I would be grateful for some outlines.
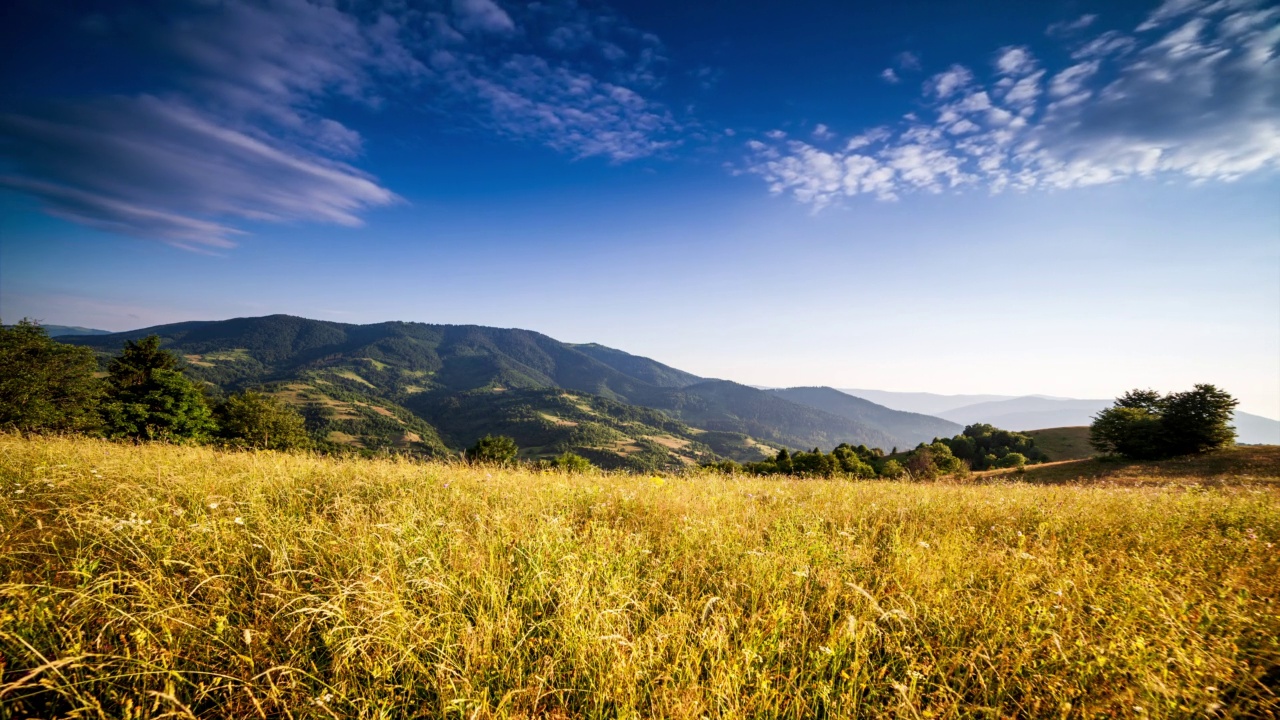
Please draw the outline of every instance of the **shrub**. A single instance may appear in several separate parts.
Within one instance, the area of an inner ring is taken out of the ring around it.
[[[504,436],[485,435],[466,451],[466,457],[470,462],[485,464],[510,465],[514,463],[518,452],[518,447],[512,438]]]
[[[591,462],[585,458],[572,452],[566,452],[551,460],[550,464],[552,468],[566,472],[579,473],[589,472],[595,469]]]
[[[1005,455],[997,460],[996,467],[1003,468],[1023,468],[1027,463],[1027,457],[1019,453],[1013,452]]]

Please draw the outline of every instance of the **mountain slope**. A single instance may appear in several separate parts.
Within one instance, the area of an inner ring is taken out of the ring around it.
[[[633,355],[611,348],[594,343],[569,345],[574,349],[630,377],[640,380],[656,387],[673,388],[682,388],[702,382],[706,379],[671,367],[647,358]]]
[[[43,328],[50,337],[77,336],[91,336],[112,334],[112,331],[102,330],[76,326],[44,325]]]
[[[769,391],[774,395],[861,423],[876,427],[896,439],[895,445],[901,448],[913,447],[922,442],[930,442],[937,437],[951,437],[963,431],[963,426],[953,422],[924,414],[904,412],[891,409],[862,398],[856,397],[828,387],[797,387]]]
[[[753,437],[794,448],[808,449],[815,447],[830,449],[841,443],[863,444],[888,450],[896,444],[896,438],[876,427],[794,402],[774,394],[729,381],[713,380],[686,387],[668,395],[658,407],[693,425],[711,430],[743,433]]]
[[[266,385],[288,388],[306,402],[332,404],[346,401],[333,393],[347,393],[379,401],[386,412],[406,407],[435,428],[442,441],[456,449],[473,442],[457,429],[454,415],[430,412],[438,401],[469,392],[467,407],[491,405],[494,413],[508,412],[485,390],[569,390],[624,404],[662,410],[671,418],[717,434],[708,446],[732,450],[734,459],[756,459],[771,448],[744,436],[796,448],[831,447],[842,442],[888,448],[900,443],[895,436],[871,424],[828,413],[735,383],[708,381],[657,362],[598,345],[570,345],[527,330],[396,322],[354,325],[278,315],[221,321],[181,323],[98,337],[67,339],[106,352],[117,352],[123,341],[157,333],[165,346],[185,355],[194,376],[227,390]],[[552,402],[552,395],[516,394],[525,405]],[[339,428],[339,432],[367,445],[358,433]],[[618,405],[602,412],[616,415]]]

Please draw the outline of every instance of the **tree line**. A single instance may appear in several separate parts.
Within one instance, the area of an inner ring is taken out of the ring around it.
[[[28,432],[76,432],[112,438],[187,443],[213,442],[236,447],[283,450],[309,447],[312,443],[301,414],[277,398],[250,390],[218,398],[185,375],[179,356],[161,348],[157,335],[126,342],[120,354],[109,361],[104,378],[99,376],[97,359],[90,349],[56,342],[36,323],[24,320],[11,327],[0,326],[0,428]]]
[[[907,476],[917,479],[926,479],[994,468],[1017,468],[1045,461],[1047,457],[1043,451],[1036,447],[1034,439],[1026,434],[1003,430],[987,424],[976,424],[966,427],[962,433],[951,438],[936,438],[930,443],[921,443],[915,448],[900,454],[896,447],[887,454],[878,448],[842,443],[829,453],[823,453],[818,447],[809,452],[781,449],[774,457],[759,461],[740,464],[730,460],[711,463],[706,466],[720,471],[762,475],[783,475],[809,477],[887,478],[895,479]]]

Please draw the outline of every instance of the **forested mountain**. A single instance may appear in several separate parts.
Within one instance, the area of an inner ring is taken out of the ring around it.
[[[118,352],[124,340],[159,334],[165,347],[184,355],[192,375],[224,391],[260,386],[301,407],[314,433],[332,442],[367,448],[394,447],[439,454],[456,451],[489,432],[512,435],[528,455],[539,456],[573,450],[604,466],[653,467],[692,463],[721,456],[745,461],[758,459],[782,446],[795,448],[832,447],[842,442],[886,448],[915,444],[873,423],[832,413],[732,382],[707,380],[651,360],[595,344],[570,345],[527,330],[396,322],[356,325],[280,316],[180,323],[103,336],[64,338],[68,342],[92,347],[105,355]]]
[[[922,442],[928,443],[937,438],[951,437],[960,433],[965,427],[960,424],[924,414],[894,410],[859,397],[855,397],[830,387],[797,387],[769,391],[780,397],[858,422],[874,426],[901,441],[900,448],[912,447]]]
[[[94,335],[105,335],[112,334],[111,331],[75,326],[49,325],[41,325],[47,335],[51,337],[75,336]]]

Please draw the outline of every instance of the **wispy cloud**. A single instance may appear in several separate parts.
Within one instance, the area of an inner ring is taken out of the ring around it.
[[[917,72],[921,69],[921,62],[919,56],[913,52],[905,51],[895,56],[893,65],[882,70],[880,74],[881,79],[891,84],[898,84],[902,80],[902,75]]]
[[[821,207],[844,197],[866,194],[889,200],[911,191],[939,192],[976,186],[998,192],[1008,189],[1069,188],[1161,175],[1194,181],[1229,181],[1254,172],[1280,169],[1280,9],[1255,1],[1167,0],[1131,33],[1110,31],[1086,35],[1094,20],[1082,18],[1053,34],[1067,34],[1073,64],[1050,70],[1026,46],[1006,47],[997,52],[981,78],[973,69],[956,64],[925,81],[921,101],[928,112],[908,114],[900,125],[859,135],[842,144],[812,144],[790,138],[766,138],[749,141],[746,171],[763,177],[772,191]]]
[[[366,23],[333,8],[298,0],[278,0],[266,4],[232,1],[214,7],[201,3],[173,4],[175,22],[144,21],[135,13],[114,26],[111,18],[98,18],[97,32],[115,32],[120,40],[148,48],[154,60],[171,75],[172,92],[46,103],[0,116],[0,139],[8,162],[0,183],[39,198],[51,214],[103,230],[162,241],[192,249],[230,248],[241,231],[231,224],[240,221],[315,221],[357,225],[361,211],[395,201],[395,194],[341,159],[360,154],[361,135],[314,109],[334,97],[365,104],[377,104],[375,77],[412,75],[423,70],[395,40],[395,24],[383,16]]]
[[[432,102],[447,104],[459,117],[471,117],[484,129],[522,141],[537,143],[580,158],[598,156],[621,162],[651,155],[676,145],[681,124],[666,106],[649,96],[663,84],[668,62],[664,46],[656,36],[638,30],[605,6],[587,9],[570,0],[553,0],[510,8],[517,33],[479,45],[460,42],[448,29],[462,18],[436,17],[437,29],[419,40],[446,93]]]
[[[575,157],[602,157],[618,162],[651,155],[678,143],[679,121],[649,94],[662,85],[667,59],[660,39],[634,28],[607,7],[588,10],[569,0],[503,5],[493,0],[429,0],[424,3],[333,3],[322,0],[175,0],[160,14],[121,5],[117,15],[97,15],[79,26],[143,52],[166,82],[148,93],[31,104],[0,116],[0,184],[39,198],[51,214],[103,230],[204,250],[232,247],[244,221],[358,223],[367,210],[397,201],[396,194],[356,167],[367,139],[337,118],[340,110],[377,112],[391,104],[449,111],[451,118],[512,139],[541,144]]]

